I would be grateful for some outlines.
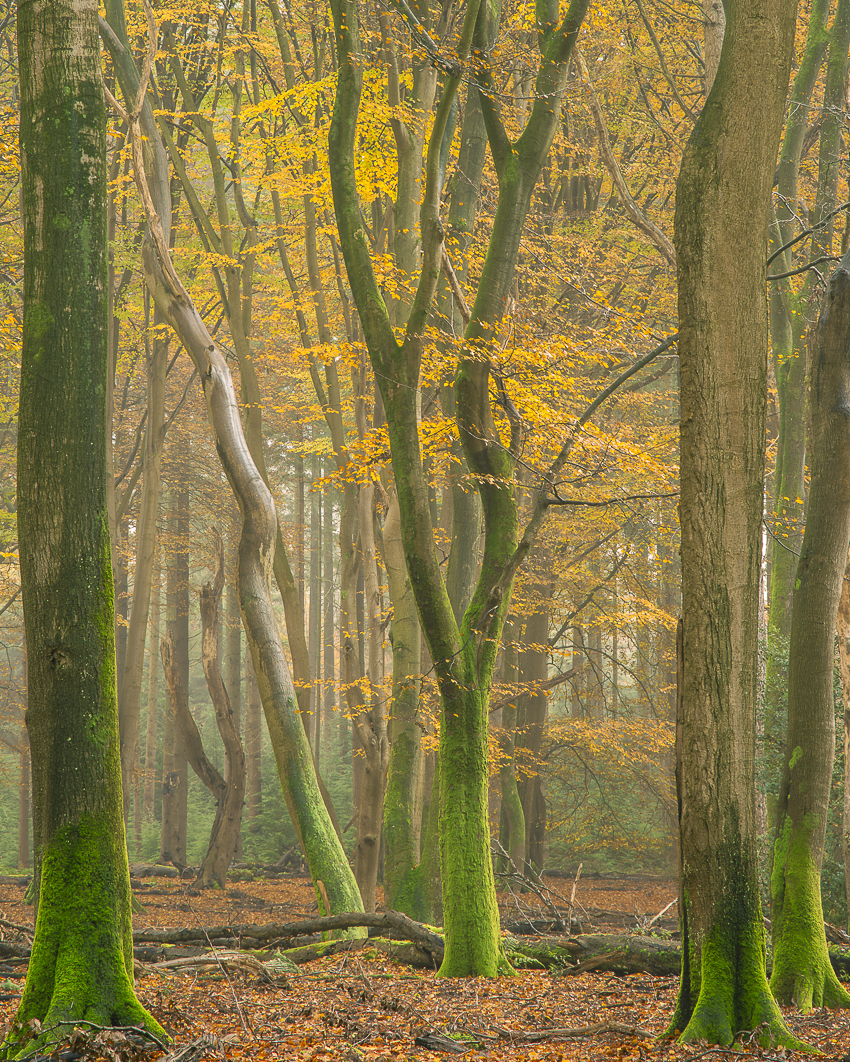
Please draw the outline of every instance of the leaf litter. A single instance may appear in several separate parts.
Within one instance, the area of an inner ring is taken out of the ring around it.
[[[199,1062],[203,1060],[284,1059],[296,1062],[402,1062],[462,1058],[512,1062],[573,1062],[611,1059],[639,1062],[724,1062],[742,1057],[777,1062],[792,1057],[785,1049],[762,1050],[750,1034],[728,1049],[660,1041],[674,1013],[679,979],[648,974],[525,969],[514,977],[438,979],[432,970],[404,966],[367,941],[359,950],[328,955],[298,966],[266,955],[207,950],[202,962],[173,960],[168,967],[137,965],[136,990],[140,999],[168,1032],[172,1043],[158,1046],[128,1030],[106,1030],[93,1026],[75,1028],[50,1058],[66,1062]],[[317,914],[309,877],[294,876],[233,882],[226,890],[194,890],[184,882],[156,877],[134,878],[134,892],[143,909],[134,914],[135,930],[294,922]],[[552,892],[543,902],[524,893],[501,894],[502,924],[537,926],[549,916],[553,896],[572,919],[572,932],[599,929],[675,935],[676,898],[676,879],[603,876],[583,878],[567,900],[572,884],[545,879]],[[806,1016],[787,1009],[784,1016],[793,1033],[832,1059],[850,1062],[850,1014],[823,1009]],[[0,880],[0,942],[25,941],[32,932],[32,908],[23,902],[23,880]],[[11,1023],[24,982],[25,961],[0,958],[0,1026]]]

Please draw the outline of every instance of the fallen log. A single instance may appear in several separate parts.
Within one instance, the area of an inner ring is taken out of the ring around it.
[[[575,974],[591,970],[620,973],[647,973],[658,976],[677,976],[680,970],[680,955],[678,943],[657,938],[630,934],[585,934],[571,937],[546,937],[533,941],[520,938],[505,938],[505,948],[509,960],[516,966],[533,966],[556,970],[564,974]]]
[[[603,1034],[612,1033],[622,1037],[627,1037],[649,1039],[654,1035],[638,1026],[607,1022],[602,1022],[586,1026],[578,1027],[554,1028],[543,1031],[527,1032],[515,1032],[507,1030],[500,1030],[501,1038],[515,1042],[533,1043],[557,1040],[590,1037],[597,1037]]]
[[[398,912],[389,912],[372,914],[360,912],[340,914],[281,924],[224,926],[198,928],[188,927],[179,929],[135,931],[133,935],[134,944],[150,943],[173,944],[195,942],[203,944],[223,939],[246,938],[261,942],[282,941],[311,934],[356,927],[366,927],[394,931],[402,935],[404,939],[416,941],[436,953],[443,954],[443,938],[427,927]]]

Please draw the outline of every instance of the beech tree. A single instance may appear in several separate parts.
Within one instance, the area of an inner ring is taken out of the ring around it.
[[[442,976],[495,975],[508,967],[501,950],[487,815],[487,752],[489,692],[515,573],[532,545],[546,508],[543,494],[521,539],[513,483],[521,427],[502,388],[506,424],[499,430],[490,395],[493,366],[488,352],[499,333],[513,278],[520,242],[533,191],[557,128],[571,54],[587,8],[587,0],[574,0],[562,16],[555,5],[540,4],[536,14],[540,60],[533,103],[523,133],[512,142],[501,119],[497,91],[485,61],[492,8],[471,3],[465,8],[456,53],[449,59],[433,50],[430,57],[445,73],[424,162],[424,193],[420,214],[421,268],[406,323],[398,339],[373,267],[358,194],[354,159],[363,69],[357,0],[332,0],[339,75],[329,142],[329,158],[335,210],[347,273],[386,412],[406,564],[435,671],[442,704],[440,738],[440,841],[446,951],[440,971]],[[499,185],[499,197],[489,247],[459,358],[455,386],[456,419],[467,462],[481,499],[484,522],[483,564],[472,599],[459,624],[455,617],[439,563],[419,437],[419,382],[429,320],[445,251],[440,203],[456,93],[474,47],[482,111]]]
[[[729,1044],[738,1031],[761,1028],[761,1039],[795,1045],[767,984],[762,914],[758,892],[754,768],[765,429],[767,322],[765,260],[771,190],[786,95],[795,24],[795,0],[729,0],[722,54],[713,87],[686,147],[678,181],[674,232],[677,259],[681,388],[681,500],[683,612],[682,755],[680,809],[683,909],[683,964],[678,1007],[671,1026],[685,1040]]]
[[[21,569],[29,659],[27,724],[32,752],[35,846],[40,873],[35,939],[25,989],[5,1053],[21,1052],[32,1019],[40,1021],[43,1042],[59,1039],[79,1020],[108,1026],[140,1024],[162,1035],[162,1030],[137,1001],[133,987],[131,899],[123,817],[116,689],[113,590],[106,492],[107,256],[106,221],[106,126],[96,5],[92,0],[64,0],[41,5],[26,0],[18,5],[25,252],[23,352],[19,425],[18,514]]]

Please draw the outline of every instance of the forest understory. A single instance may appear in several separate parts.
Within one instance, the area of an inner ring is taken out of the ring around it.
[[[789,1058],[788,1051],[763,1051],[749,1038],[729,1049],[677,1045],[657,1039],[668,1026],[675,1007],[678,978],[647,973],[620,973],[610,970],[524,969],[511,979],[436,979],[433,970],[406,965],[380,951],[375,938],[361,947],[294,965],[258,953],[252,967],[228,961],[219,945],[170,968],[137,962],[137,996],[173,1038],[169,1045],[140,1044],[117,1030],[76,1029],[51,1056],[66,1062],[107,1059],[111,1062],[198,1062],[202,1059],[291,1059],[300,1062],[433,1059],[459,1057],[513,1060],[610,1059]],[[310,880],[305,874],[236,882],[226,890],[195,890],[184,881],[158,877],[133,878],[134,894],[143,908],[134,915],[134,930],[209,929],[214,926],[283,925],[317,916]],[[573,931],[636,934],[665,942],[676,934],[675,878],[605,876],[580,878],[574,894]],[[32,908],[24,900],[24,878],[0,880],[0,1024],[6,1029],[15,1012],[24,982],[27,961],[8,956],[32,931]],[[794,1033],[831,1059],[850,1060],[850,1015],[821,1009],[805,1017],[789,1010],[784,1015]],[[544,923],[552,912],[535,895],[500,893],[501,920],[518,934],[522,922]],[[568,910],[573,881],[547,878],[548,899]]]

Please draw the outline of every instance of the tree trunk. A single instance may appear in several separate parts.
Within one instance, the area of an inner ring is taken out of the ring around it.
[[[165,430],[165,397],[168,342],[157,330],[162,318],[155,311],[153,336],[148,335],[149,348],[147,360],[147,413],[143,465],[143,486],[136,535],[136,554],[133,578],[133,592],[123,673],[120,677],[119,709],[125,820],[129,812],[131,773],[139,739],[140,700],[152,581],[157,542],[157,523],[160,489],[160,470]]]
[[[489,91],[481,96],[499,182],[499,203],[455,383],[458,424],[468,464],[481,497],[485,531],[482,571],[470,605],[458,626],[446,589],[435,546],[431,500],[419,444],[419,385],[425,338],[442,262],[444,232],[439,213],[443,179],[443,148],[463,67],[473,46],[479,5],[467,5],[457,47],[456,65],[446,77],[429,140],[421,210],[422,268],[403,337],[397,339],[375,275],[363,226],[354,168],[363,62],[356,5],[350,0],[332,0],[339,75],[329,142],[331,181],[341,244],[366,343],[384,403],[400,509],[406,561],[441,695],[441,810],[440,837],[446,940],[441,976],[494,975],[510,969],[501,949],[487,814],[488,701],[497,647],[508,608],[513,578],[539,528],[545,506],[542,502],[519,547],[513,484],[515,438],[507,448],[498,435],[491,406],[491,362],[481,354],[498,334],[512,283],[520,239],[534,187],[555,133],[572,48],[587,8],[582,0],[574,0],[560,25],[550,24],[540,34],[541,58],[535,103],[526,129],[515,144],[509,140]],[[479,79],[490,90],[489,71],[481,69]]]
[[[810,457],[811,481],[804,536],[795,578],[789,653],[788,698],[788,732],[777,811],[775,851],[771,885],[774,966],[770,984],[776,999],[784,1005],[795,1003],[804,1013],[821,1006],[850,1006],[850,996],[837,980],[829,961],[823,925],[820,884],[835,744],[835,710],[833,689],[836,618],[850,541],[850,355],[846,341],[850,328],[850,252],[832,274],[813,342],[810,396],[812,445]]]
[[[162,1037],[163,1031],[139,1004],[134,994],[130,887],[123,816],[115,673],[115,618],[106,489],[107,306],[106,131],[96,5],[83,0],[45,4],[21,2],[17,9],[21,96],[22,190],[25,256],[17,511],[28,660],[27,726],[31,745],[36,828],[34,842],[41,875],[35,936],[26,984],[5,1050],[29,1053],[63,1037],[75,1023],[88,1021],[104,1026],[141,1024]],[[34,1042],[29,1039],[34,1018],[44,1029]]]
[[[17,865],[20,871],[29,868],[32,864],[30,852],[31,790],[31,772],[29,743],[23,730],[21,736],[21,750],[19,756],[19,820]]]
[[[319,704],[323,705],[325,725],[329,726],[336,706],[335,647],[336,618],[334,578],[334,558],[333,489],[328,488],[325,495],[324,516],[324,545],[323,549],[324,567],[324,606],[323,629],[324,634],[323,655],[323,681],[319,698],[317,698],[317,729],[315,751],[316,768],[320,771],[321,743]]]
[[[170,704],[165,713],[163,732],[163,752],[161,796],[160,845],[159,862],[170,862],[177,847],[177,776],[174,771],[175,719]]]
[[[159,662],[155,652],[150,652],[149,657],[148,678],[146,733],[145,779],[143,805],[143,816],[146,822],[154,822],[155,789],[156,785],[157,733],[159,698]],[[149,644],[153,648],[159,644],[159,636],[161,597],[161,551],[155,563],[150,608],[150,635]]]
[[[224,556],[220,537],[216,536],[218,551],[217,573],[213,587],[206,585],[201,589],[200,602],[202,625],[202,655],[204,671],[215,712],[217,726],[224,746],[225,761],[224,786],[217,796],[217,809],[208,850],[195,884],[201,887],[209,885],[214,881],[223,889],[226,884],[227,871],[234,859],[240,834],[243,804],[246,783],[245,758],[239,731],[222,678],[218,661],[218,613],[224,581]]]
[[[519,761],[524,769],[519,783],[525,821],[525,860],[538,873],[542,873],[545,863],[546,841],[546,806],[540,767],[540,758],[548,711],[548,696],[545,691],[533,688],[548,680],[549,660],[548,639],[552,580],[541,576],[541,561],[549,559],[547,551],[538,552],[536,564],[541,582],[537,585],[539,606],[526,619],[520,663],[522,682],[533,687],[519,700]]]
[[[171,547],[168,558],[166,594],[167,635],[170,639],[178,679],[183,689],[188,691],[188,561],[184,551],[187,547],[185,519],[185,493],[179,490],[172,492],[169,518],[169,536]],[[185,821],[182,814],[183,796],[187,783],[183,777],[186,772],[186,751],[173,702],[167,712],[164,743],[161,836],[160,858],[181,867],[185,866]],[[187,610],[183,618],[185,624],[181,623],[181,610]],[[185,637],[181,636],[185,625]]]
[[[769,204],[794,36],[794,0],[736,0],[728,5],[724,46],[714,86],[686,147],[678,181],[675,226],[679,297],[679,347],[681,370],[681,503],[684,638],[683,755],[681,842],[686,918],[682,924],[687,953],[672,1030],[682,1030],[682,1040],[728,1044],[739,1031],[757,1029],[760,1040],[795,1045],[766,982],[762,918],[757,883],[754,758],[757,687],[759,586],[765,437],[766,337],[765,262]]]
[[[249,823],[254,823],[262,808],[262,777],[261,762],[262,740],[262,709],[259,692],[251,658],[246,657],[246,692],[245,737],[247,780],[247,806]]]
[[[427,921],[429,916],[424,899],[417,828],[415,822],[417,773],[421,766],[421,730],[417,723],[421,678],[421,632],[414,598],[404,558],[397,494],[393,492],[383,531],[384,559],[393,607],[392,637],[393,651],[393,685],[390,722],[391,740],[383,813],[385,845],[384,872],[385,904],[387,908],[403,912],[416,919]]]

